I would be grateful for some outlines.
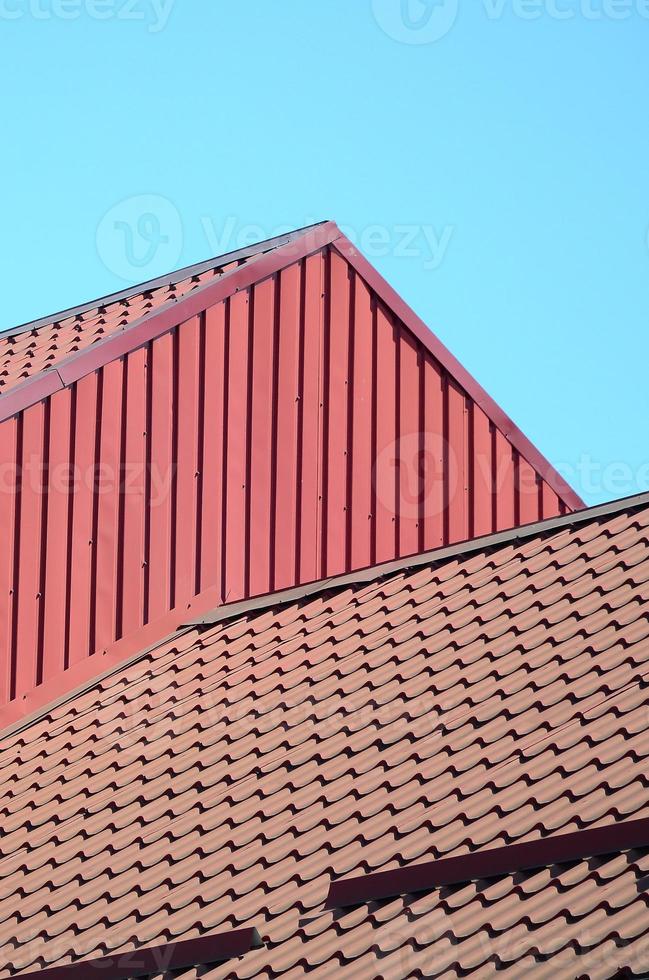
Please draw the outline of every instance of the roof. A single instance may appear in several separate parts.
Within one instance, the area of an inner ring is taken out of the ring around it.
[[[148,316],[170,301],[178,301],[196,289],[247,263],[251,259],[291,243],[324,223],[319,223],[177,270],[169,274],[27,323],[0,333],[0,395],[25,380],[60,363],[72,354],[81,351],[113,334],[124,330],[136,321]]]
[[[186,618],[223,605],[582,508],[579,497],[331,221],[176,274],[39,325],[14,341],[34,343],[28,366],[36,371],[0,395],[0,450],[6,492],[0,495],[0,720],[32,712],[35,699],[76,688],[81,670],[95,677],[115,655],[124,658],[164,638]],[[49,345],[50,332],[62,318],[86,346],[70,353],[64,344]],[[99,312],[102,334],[84,329]]]
[[[322,591],[261,608],[238,608],[231,619],[188,628],[1,738],[0,976],[213,934],[256,928],[264,945],[199,971],[200,977],[379,977],[465,976],[604,977],[649,972],[649,785],[646,762],[649,755],[649,498],[644,497],[505,536],[462,550],[324,586]],[[336,885],[362,877],[353,905],[336,898]],[[448,859],[463,857],[466,879],[448,878]],[[488,877],[479,877],[488,851],[497,855]],[[537,841],[534,861],[515,847]],[[412,886],[420,864],[432,878]],[[393,879],[386,893],[384,873],[403,871]],[[175,976],[197,977],[194,966]]]

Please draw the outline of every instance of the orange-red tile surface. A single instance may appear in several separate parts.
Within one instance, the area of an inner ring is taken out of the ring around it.
[[[354,875],[649,815],[649,508],[640,508],[461,558],[246,616],[235,622],[185,632],[16,733],[0,738],[0,975],[231,927],[256,926],[266,945],[234,962],[182,973],[182,977],[418,977],[607,978],[622,970],[649,972],[649,848],[333,911],[322,910],[332,877]]]

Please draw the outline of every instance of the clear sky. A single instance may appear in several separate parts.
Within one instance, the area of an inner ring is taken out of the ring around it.
[[[2,329],[286,229],[329,217],[335,220],[583,496],[592,503],[649,488],[649,237],[649,0],[39,0],[0,0],[0,69],[3,89],[1,175]]]

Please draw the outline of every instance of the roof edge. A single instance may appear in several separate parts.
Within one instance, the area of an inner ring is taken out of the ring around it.
[[[585,507],[585,503],[568,483],[503,410],[396,291],[345,236],[341,235],[333,247],[356,271],[415,336],[456,380],[494,423],[508,440],[537,471],[560,498],[575,511]]]
[[[568,514],[373,566],[357,571],[227,605],[219,604],[218,589],[213,588],[195,597],[188,605],[198,613],[194,618],[183,620],[178,610],[173,610],[160,620],[150,623],[104,650],[97,653],[58,675],[53,682],[35,688],[27,694],[20,703],[12,702],[0,709],[0,738],[12,737],[49,713],[96,686],[118,671],[128,668],[160,646],[182,636],[194,628],[214,625],[236,619],[249,613],[260,613],[346,586],[361,585],[404,571],[427,565],[438,567],[447,560],[484,551],[490,551],[509,543],[521,542],[541,534],[545,535],[629,510],[639,510],[649,506],[649,491]],[[104,669],[97,673],[97,665],[104,664]]]
[[[71,700],[98,685],[117,671],[126,669],[166,642],[180,638],[192,628],[182,626],[183,613],[175,609],[153,621],[60,672],[45,684],[38,685],[24,694],[21,699],[13,700],[0,707],[0,738],[14,735]],[[215,608],[221,599],[218,587],[213,587],[191,599],[187,608],[195,610],[197,615]]]
[[[88,311],[128,299],[132,297],[200,274],[211,269],[237,261],[244,260],[258,253],[263,253],[290,243],[300,236],[330,222],[322,221],[217,256],[192,264],[155,278],[68,308],[47,316],[40,317],[14,327],[0,329],[0,337],[11,337],[49,324],[56,323],[73,316],[79,316]]]
[[[208,613],[184,622],[184,626],[190,627],[215,625],[251,612],[261,612],[346,586],[366,584],[393,574],[427,565],[437,567],[450,559],[468,556],[481,551],[491,551],[503,545],[522,542],[539,535],[545,535],[625,511],[641,509],[649,505],[649,491],[574,512],[472,539],[376,565],[334,577],[218,607]]]
[[[239,267],[231,270],[213,281],[202,284],[179,299],[170,299],[155,310],[135,320],[124,329],[113,333],[84,349],[70,354],[55,366],[40,372],[0,396],[0,423],[112,361],[136,350],[157,337],[207,308],[333,243],[341,235],[336,223],[327,222],[303,231],[272,251],[261,252]]]

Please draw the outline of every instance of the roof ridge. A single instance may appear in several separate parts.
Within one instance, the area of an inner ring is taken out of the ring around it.
[[[365,584],[390,575],[427,565],[438,567],[449,559],[465,557],[482,551],[489,552],[503,545],[521,542],[537,536],[543,535],[626,511],[639,510],[649,506],[649,491],[600,504],[574,512],[438,548],[362,569],[331,578],[318,580],[312,583],[218,607],[214,611],[187,621],[184,626],[209,626],[235,618],[247,612],[259,612],[345,586]]]
[[[537,472],[559,499],[572,511],[580,510],[585,503],[557,470],[397,292],[342,233],[334,222],[328,221],[312,225],[206,262],[132,288],[103,300],[107,308],[128,295],[139,296],[156,293],[164,282],[180,281],[180,277],[208,268],[220,268],[214,263],[221,263],[221,273],[202,282],[180,296],[164,295],[156,308],[136,313],[135,318],[120,329],[110,331],[100,339],[69,352],[61,359],[22,379],[0,394],[0,422],[63,388],[114,359],[132,351],[160,333],[153,325],[163,324],[162,331],[176,325],[177,309],[187,310],[187,319],[201,311],[194,306],[199,298],[212,297],[211,303],[224,298],[251,284],[244,269],[261,275],[261,266],[272,265],[275,258],[294,249],[293,261],[327,244],[360,276],[388,309],[476,403],[503,436]],[[75,308],[78,316],[84,308],[96,310],[97,300],[87,306]],[[35,331],[39,321],[34,321],[31,326]],[[46,318],[41,324],[56,322]],[[230,267],[223,271],[226,259]],[[233,287],[223,292],[221,286]],[[277,265],[268,271],[277,271]]]
[[[162,287],[188,279],[220,266],[249,258],[257,253],[270,251],[294,240],[328,222],[324,220],[261,241],[172,271],[159,277],[128,287],[36,319],[28,321],[14,327],[0,328],[0,339],[5,339],[82,314],[90,310],[113,304]]]
[[[139,316],[121,330],[112,332],[86,347],[67,354],[61,361],[30,376],[0,395],[0,423],[55,392],[72,384],[105,364],[137,349],[167,330],[201,312],[205,304],[211,305],[236,293],[262,278],[273,274],[291,264],[333,242],[341,235],[335,222],[323,222],[292,235],[268,249],[251,252],[248,261],[228,270],[218,277],[200,284],[180,297],[170,297],[158,307]]]

